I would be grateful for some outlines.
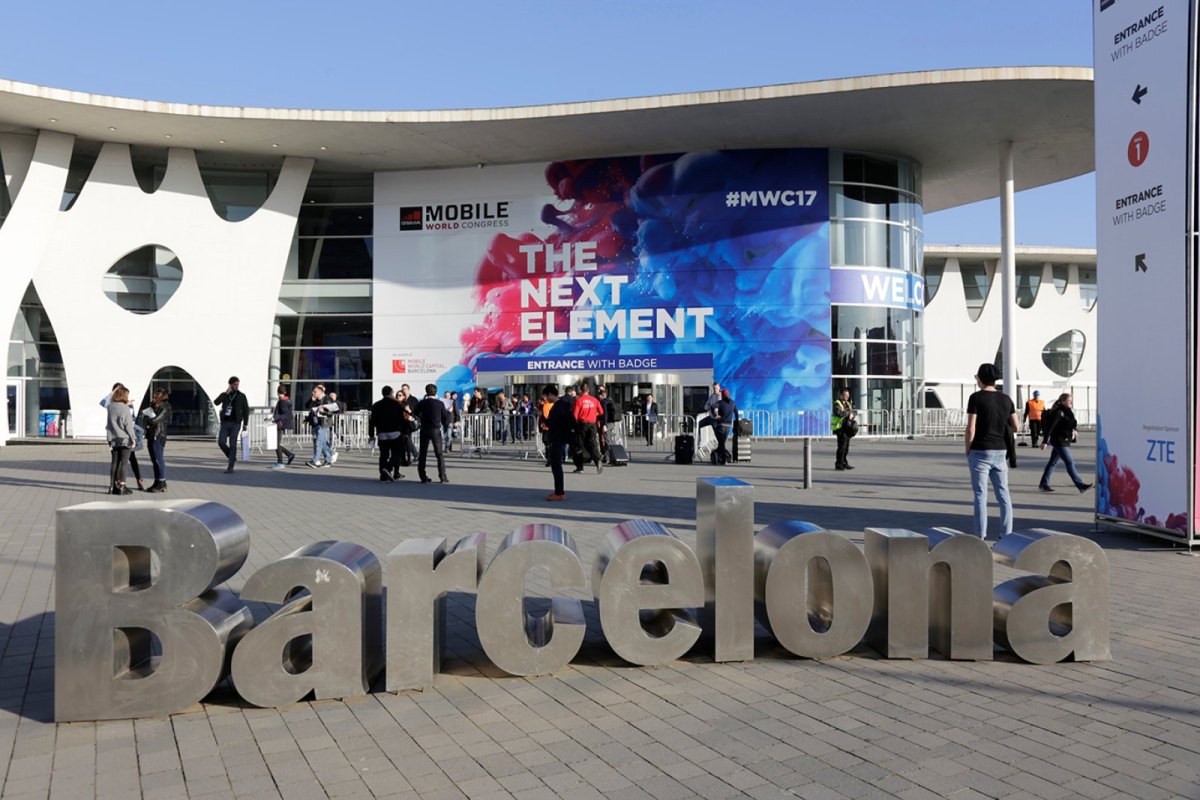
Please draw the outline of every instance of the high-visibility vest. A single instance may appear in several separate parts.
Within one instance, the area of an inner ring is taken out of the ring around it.
[[[1040,421],[1044,413],[1045,405],[1041,398],[1029,399],[1026,404],[1026,414],[1029,420]]]

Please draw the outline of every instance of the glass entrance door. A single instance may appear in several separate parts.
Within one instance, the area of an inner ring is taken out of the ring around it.
[[[21,437],[25,436],[24,413],[24,385],[22,381],[7,381],[6,386],[7,414],[7,438]]]

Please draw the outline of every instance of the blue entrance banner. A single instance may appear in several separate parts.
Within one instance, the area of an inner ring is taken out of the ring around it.
[[[551,356],[539,355],[517,356],[481,356],[475,362],[476,373],[500,373],[507,374],[540,373],[552,374],[581,372],[585,373],[606,372],[650,372],[680,370],[711,370],[713,366],[713,357],[711,353],[677,353],[673,354],[654,354],[599,356],[590,355],[570,356]]]

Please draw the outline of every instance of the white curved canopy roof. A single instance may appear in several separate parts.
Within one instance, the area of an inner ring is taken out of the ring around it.
[[[726,148],[831,147],[907,156],[923,164],[925,210],[933,211],[998,195],[998,142],[1014,140],[1018,191],[1085,174],[1094,168],[1092,69],[1080,67],[1014,67],[904,73],[717,91],[586,102],[504,108],[419,111],[347,111],[226,107],[138,100],[83,93],[0,80],[0,133],[28,133],[45,128],[89,139],[158,147],[183,147],[201,151],[205,164],[239,164],[286,155],[315,157],[318,169],[344,171],[407,170]]]

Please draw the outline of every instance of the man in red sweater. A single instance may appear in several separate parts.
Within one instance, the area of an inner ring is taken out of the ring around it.
[[[591,457],[599,474],[604,470],[600,451],[598,423],[603,417],[603,406],[591,393],[590,381],[584,380],[581,386],[581,392],[575,403],[574,410],[576,425],[577,447],[574,460],[576,473],[582,472],[585,454]]]

